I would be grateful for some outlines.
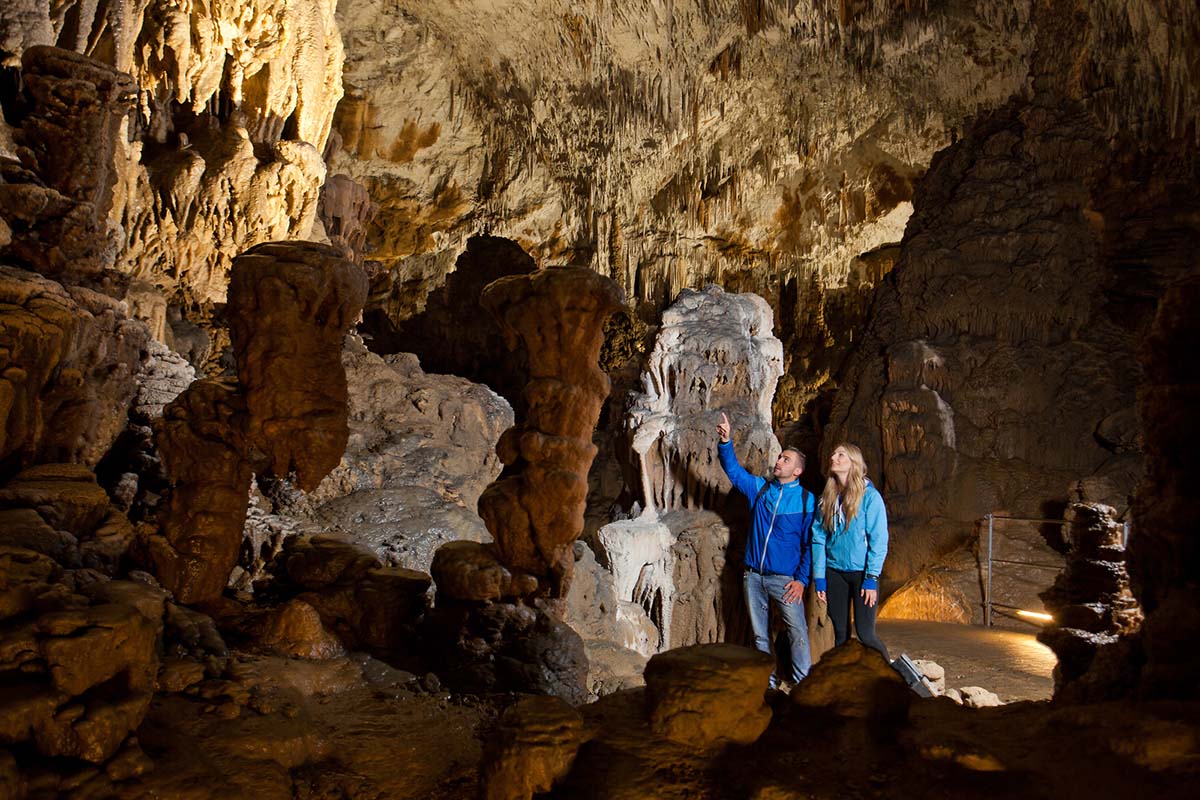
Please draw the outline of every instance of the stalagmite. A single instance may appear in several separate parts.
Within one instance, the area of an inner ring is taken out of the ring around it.
[[[157,437],[168,477],[175,484],[159,535],[150,535],[146,542],[147,555],[159,579],[184,603],[212,602],[219,597],[237,560],[247,508],[250,478],[255,472],[284,478],[294,471],[298,487],[311,490],[339,462],[348,437],[346,380],[341,361],[341,344],[346,328],[357,319],[366,296],[366,275],[332,248],[308,243],[270,243],[251,250],[236,262],[230,302],[238,379],[211,379],[194,383],[164,410]]]

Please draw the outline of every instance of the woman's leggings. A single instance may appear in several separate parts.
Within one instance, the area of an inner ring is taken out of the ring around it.
[[[860,594],[864,574],[860,571],[846,572],[827,568],[827,586],[828,612],[834,627],[836,646],[846,642],[849,636],[849,617],[851,601],[853,604],[856,636],[862,644],[877,650],[890,662],[890,658],[886,648],[875,632],[875,626],[877,606],[867,606]]]

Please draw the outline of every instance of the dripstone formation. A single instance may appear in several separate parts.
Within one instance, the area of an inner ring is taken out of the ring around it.
[[[1127,654],[1131,643],[1118,640],[1137,631],[1142,621],[1141,609],[1131,593],[1125,562],[1124,525],[1114,518],[1114,509],[1096,504],[1073,504],[1069,510],[1066,537],[1069,547],[1067,566],[1049,590],[1041,595],[1055,622],[1040,633],[1038,639],[1055,650],[1058,660],[1055,670],[1055,693],[1057,698],[1080,700],[1092,695],[1100,697],[1116,694],[1129,688],[1104,684],[1122,680],[1120,662]]]
[[[501,323],[511,348],[523,342],[528,354],[530,381],[524,392],[527,417],[502,435],[496,450],[512,474],[490,485],[479,498],[479,511],[495,541],[489,546],[460,541],[441,547],[431,567],[437,588],[438,636],[460,683],[516,686],[577,701],[583,698],[586,658],[580,636],[559,620],[553,608],[568,591],[574,562],[573,543],[582,530],[587,493],[587,472],[597,451],[590,438],[609,388],[609,377],[597,366],[605,320],[622,305],[623,295],[613,282],[587,269],[562,267],[499,279],[484,289],[483,302]],[[551,602],[525,606],[537,597]]]
[[[229,296],[238,380],[210,379],[196,382],[166,408],[157,439],[165,468],[174,486],[160,531],[146,539],[147,556],[161,582],[185,603],[211,602],[219,597],[237,560],[247,508],[250,479],[255,472],[282,477],[294,473],[298,487],[311,490],[338,463],[348,436],[345,374],[340,360],[343,334],[357,318],[366,296],[366,279],[360,268],[345,260],[338,251],[322,245],[273,243],[254,248],[236,260]]]
[[[623,294],[612,281],[582,268],[550,268],[530,275],[502,278],[484,289],[484,305],[500,320],[512,349],[521,341],[528,353],[529,383],[523,393],[527,407],[525,420],[504,433],[496,448],[503,462],[517,473],[492,484],[479,499],[480,513],[495,538],[495,552],[507,567],[536,577],[540,590],[558,598],[566,594],[574,561],[571,546],[582,530],[587,493],[587,473],[597,449],[590,440],[611,383],[598,364],[605,320],[623,304]]]

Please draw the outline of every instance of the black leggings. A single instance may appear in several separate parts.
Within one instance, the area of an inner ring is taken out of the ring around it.
[[[886,648],[875,632],[875,626],[877,606],[867,606],[860,593],[862,587],[863,575],[861,571],[849,572],[827,569],[827,582],[828,612],[834,627],[836,646],[845,643],[849,637],[849,617],[851,601],[854,606],[855,631],[858,639],[865,645],[879,651],[890,663],[890,658]]]

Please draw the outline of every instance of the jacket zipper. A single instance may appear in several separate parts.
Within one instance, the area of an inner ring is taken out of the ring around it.
[[[765,558],[770,537],[773,530],[773,525],[777,515],[777,510],[782,498],[783,491],[783,487],[780,486],[775,505],[772,514],[767,533],[764,539],[762,553],[760,557],[759,573],[763,575],[763,570],[765,562]]]

